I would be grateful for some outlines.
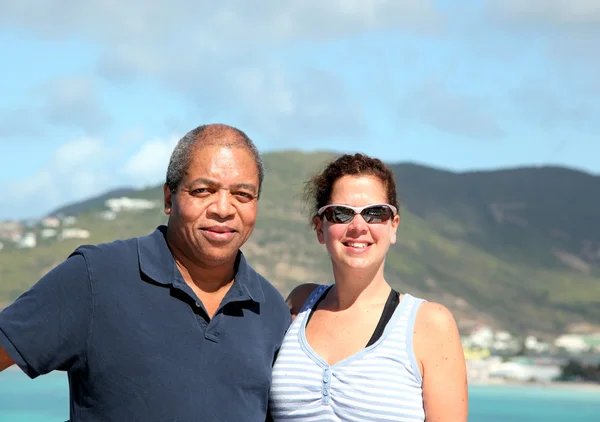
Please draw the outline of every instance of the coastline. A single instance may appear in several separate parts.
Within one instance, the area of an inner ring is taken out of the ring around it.
[[[502,387],[523,387],[555,389],[559,389],[575,391],[579,391],[600,392],[600,383],[586,382],[572,382],[562,381],[540,382],[529,382],[514,380],[508,380],[497,378],[492,379],[482,380],[469,380],[468,387],[491,387],[495,386]],[[17,365],[13,365],[7,368],[6,368],[4,372],[18,372],[26,376]]]
[[[538,388],[559,389],[577,391],[595,391],[600,392],[600,383],[586,382],[571,382],[563,381],[541,382],[521,382],[517,380],[511,380],[496,379],[492,380],[485,380],[469,381],[469,387],[506,386],[504,387],[527,387]]]

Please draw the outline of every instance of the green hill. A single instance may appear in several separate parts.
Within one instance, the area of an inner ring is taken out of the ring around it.
[[[594,217],[600,214],[600,177],[562,168],[526,168],[498,171],[454,173],[412,164],[393,164],[403,208],[398,243],[392,247],[387,262],[386,277],[396,288],[446,304],[456,315],[461,327],[483,322],[518,332],[556,333],[566,330],[569,324],[586,322],[600,326],[600,225],[594,224]],[[301,199],[303,183],[332,153],[307,154],[290,151],[265,154],[266,177],[256,230],[243,249],[252,264],[286,294],[298,283],[310,281],[331,282],[328,256],[309,228],[307,210]],[[95,243],[145,234],[166,221],[160,206],[152,210],[119,213],[115,220],[103,220],[104,201],[110,197],[125,196],[162,201],[162,186],[138,191],[124,189],[59,209],[60,213],[78,216],[76,226],[91,231],[91,237],[84,243]],[[5,249],[0,252],[0,302],[8,303],[32,284],[46,271],[66,257],[82,240],[42,240],[35,249]]]

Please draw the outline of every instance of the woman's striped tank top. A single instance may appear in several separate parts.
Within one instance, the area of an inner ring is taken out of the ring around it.
[[[308,344],[305,334],[306,321],[314,305],[329,286],[319,286],[311,295],[288,330],[274,365],[272,385],[269,402],[271,414],[274,421],[306,422],[311,421],[374,421],[423,422],[425,418],[422,395],[422,378],[413,352],[412,341],[413,327],[418,307],[423,300],[406,294],[402,298],[392,317],[386,326],[382,335],[374,344],[333,365],[328,365]]]

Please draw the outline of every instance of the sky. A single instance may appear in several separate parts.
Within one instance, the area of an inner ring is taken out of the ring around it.
[[[246,131],[262,152],[285,149],[363,152],[394,163],[408,161],[455,171],[480,170],[557,164],[600,175],[600,53],[600,3],[596,0],[306,0],[224,0],[220,2],[192,0],[0,0],[0,182],[4,187],[0,200],[0,219],[36,218],[59,206],[123,186],[142,187],[162,183],[170,154],[179,137],[203,123],[226,123]]]

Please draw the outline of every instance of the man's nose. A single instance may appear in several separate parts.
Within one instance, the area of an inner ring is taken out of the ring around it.
[[[210,209],[210,211],[222,218],[225,218],[231,216],[233,212],[233,208],[231,204],[231,196],[228,190],[221,189],[217,192],[215,200]]]

